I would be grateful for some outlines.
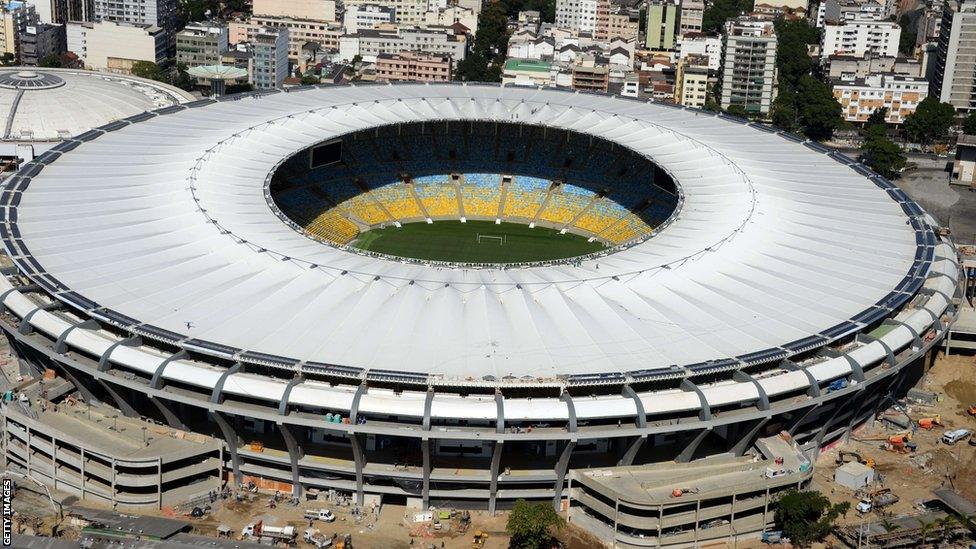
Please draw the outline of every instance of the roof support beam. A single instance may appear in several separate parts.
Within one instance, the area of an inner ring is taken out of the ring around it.
[[[297,373],[295,377],[288,381],[282,395],[278,410],[278,414],[284,416],[288,415],[288,405],[291,393],[295,386],[304,382],[304,377]]]
[[[236,363],[225,370],[221,375],[213,387],[210,399],[211,403],[217,404],[221,403],[223,388],[227,378],[232,375],[240,371],[242,367],[242,363]]]
[[[573,433],[577,432],[577,418],[574,404],[569,393],[564,391],[560,396],[560,400],[566,403],[568,416],[568,428],[569,432]]]
[[[913,343],[916,349],[921,349],[923,345],[920,335],[913,327],[904,322],[894,319],[890,319],[892,323],[897,324],[904,327],[909,330],[913,337]]]
[[[356,487],[356,499],[357,505],[362,506],[364,503],[364,479],[363,472],[365,461],[361,439],[362,435],[350,432],[348,435],[353,453],[355,465]]]
[[[812,415],[817,411],[819,411],[822,406],[819,402],[812,405],[797,419],[792,424],[787,431],[788,431],[790,435],[795,435],[800,426]]]
[[[733,380],[745,383],[751,383],[757,391],[758,397],[758,408],[763,411],[769,410],[769,401],[768,396],[765,390],[753,376],[741,370],[736,370],[733,374]]]
[[[364,380],[358,387],[350,406],[350,423],[353,425],[357,425],[360,403],[362,396],[368,391],[368,386]]]
[[[170,401],[164,400],[152,395],[147,395],[150,401],[159,411],[166,421],[168,426],[172,428],[185,431],[189,430],[183,421],[173,411],[171,407]]]
[[[617,466],[627,466],[632,465],[635,458],[643,446],[647,439],[647,435],[633,437],[633,438],[624,454],[618,462]]]
[[[646,411],[640,398],[631,386],[628,384],[623,386],[622,391],[622,396],[633,399],[637,411],[636,422],[638,428],[646,428],[647,424]]]
[[[849,364],[851,368],[852,373],[852,377],[859,383],[865,381],[865,377],[864,373],[863,368],[860,363],[848,354],[841,355],[846,359]]]
[[[736,456],[742,456],[745,452],[752,444],[761,428],[765,426],[771,419],[771,417],[766,417],[755,420],[752,425],[745,434],[737,433],[738,437],[738,441],[733,446],[731,452]],[[738,425],[742,427],[743,423]]]
[[[504,400],[502,393],[498,390],[496,390],[495,397],[497,419],[496,420],[496,433],[504,433],[505,429]]]
[[[683,391],[694,392],[697,394],[700,404],[700,408],[699,419],[702,421],[709,421],[712,417],[710,406],[704,394],[697,385],[695,385],[690,379],[686,378],[681,381],[680,387]]]
[[[431,416],[432,404],[435,393],[433,388],[429,387],[425,395],[424,412],[422,427],[424,431],[429,431],[431,428]]]
[[[121,345],[128,346],[138,346],[142,344],[142,337],[134,335],[118,341],[109,346],[99,359],[98,370],[103,372],[109,370],[109,362],[111,355],[116,348]]]
[[[675,459],[676,462],[681,463],[686,463],[691,461],[700,445],[710,432],[711,428],[704,428],[699,431],[685,446]],[[686,431],[681,438],[686,441],[688,440],[688,434]]]
[[[96,329],[100,327],[97,321],[89,318],[88,320],[71,326],[66,329],[60,334],[55,343],[54,350],[59,354],[64,354],[67,352],[68,348],[66,341],[69,334],[74,330],[78,328],[87,329]],[[114,343],[113,346],[109,348],[114,350]]]
[[[150,382],[150,387],[153,389],[161,389],[164,381],[162,376],[169,363],[177,360],[181,360],[189,357],[189,353],[184,350],[180,350],[162,361],[155,371]]]
[[[112,384],[101,379],[96,380],[102,388],[110,395],[116,406],[126,417],[135,418],[139,417],[140,415],[135,409],[121,394]]]

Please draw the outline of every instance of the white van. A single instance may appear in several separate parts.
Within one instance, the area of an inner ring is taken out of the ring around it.
[[[942,437],[942,442],[948,445],[952,445],[971,436],[971,431],[967,429],[956,429],[958,430],[949,431],[945,432]]]

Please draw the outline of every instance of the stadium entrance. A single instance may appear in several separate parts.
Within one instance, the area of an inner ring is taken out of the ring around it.
[[[289,158],[273,175],[270,185],[271,206],[295,228],[317,240],[366,252],[413,259],[472,264],[507,264],[565,260],[641,242],[677,214],[680,193],[671,177],[646,158],[625,147],[589,135],[541,126],[490,122],[439,122],[389,125],[356,132],[310,147]]]

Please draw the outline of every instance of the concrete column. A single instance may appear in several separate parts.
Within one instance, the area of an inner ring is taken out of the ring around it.
[[[565,477],[572,452],[576,444],[576,440],[571,440],[566,443],[555,468],[556,478],[554,489],[554,495],[553,502],[554,508],[558,513],[560,506],[560,502],[562,494]]]
[[[694,540],[697,544],[699,538],[700,522],[701,499],[697,499],[696,502],[695,516],[694,535]]]
[[[634,437],[627,450],[618,462],[618,466],[627,466],[632,465],[635,458],[646,441],[648,436],[642,435],[640,436]]]
[[[231,457],[233,475],[235,484],[238,486],[242,485],[243,477],[240,468],[240,458],[238,452],[238,437],[236,432],[230,422],[225,418],[221,412],[212,411],[210,414],[220,430],[223,438]]]
[[[732,448],[732,453],[736,456],[742,456],[752,443],[756,437],[761,428],[765,426],[770,421],[771,417],[765,417],[754,421],[752,425],[745,434],[740,434],[739,439]]]
[[[81,499],[85,499],[86,487],[86,476],[85,471],[86,459],[85,450],[82,446],[80,449],[80,462],[81,484]]]
[[[355,463],[356,479],[356,497],[357,505],[363,506],[364,502],[364,477],[363,472],[365,461],[361,440],[360,439],[361,435],[354,433],[349,433],[348,437],[350,441],[352,448]]]
[[[286,445],[288,451],[290,463],[293,488],[292,495],[296,498],[301,498],[302,486],[300,480],[300,472],[299,461],[302,457],[302,449],[293,431],[293,427],[279,422],[277,425]]]
[[[58,441],[56,437],[52,435],[51,437],[52,453],[52,479],[53,485],[55,490],[57,490],[58,482],[57,476],[58,472]]]
[[[114,457],[111,458],[111,494],[113,510],[117,507],[116,475],[117,475],[116,465],[116,461]]]
[[[618,523],[619,517],[619,498],[615,496],[614,501],[614,508],[613,531],[613,538],[612,547],[616,548],[617,544]]]
[[[498,480],[500,472],[500,461],[502,456],[503,446],[503,441],[499,440],[494,442],[492,456],[490,472],[491,477],[490,482],[489,514],[494,515],[496,507],[497,490]]]
[[[110,395],[116,406],[126,417],[135,418],[139,417],[140,415],[128,401],[124,399],[119,391],[114,388],[112,384],[98,378],[99,385]]]
[[[429,507],[430,476],[432,467],[430,453],[430,440],[425,435],[421,441],[422,456],[423,460],[422,481],[422,510],[427,511]]]
[[[171,428],[186,431],[189,429],[178,415],[174,413],[168,402],[153,395],[147,395],[149,400],[159,411]]]
[[[162,475],[162,458],[157,456],[157,495],[158,509],[162,510],[162,486],[163,482]]]
[[[681,463],[685,463],[691,461],[697,449],[704,439],[707,437],[711,430],[710,427],[700,430],[685,447],[676,458],[675,461]]]

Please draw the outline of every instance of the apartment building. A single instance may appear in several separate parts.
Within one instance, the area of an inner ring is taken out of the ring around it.
[[[452,81],[453,65],[451,56],[418,51],[409,51],[396,54],[378,54],[376,60],[376,79],[388,81],[439,82]]]
[[[816,26],[821,28],[828,24],[840,24],[857,20],[868,21],[880,21],[889,20],[894,13],[896,3],[892,0],[823,0],[817,5],[816,20]]]
[[[863,56],[869,53],[879,56],[897,56],[901,30],[897,23],[890,21],[878,21],[859,19],[845,21],[837,24],[828,22],[823,28],[821,35],[821,55],[826,56],[839,54],[857,56]]]
[[[674,50],[679,26],[680,12],[680,0],[650,0],[646,7],[646,24],[645,45],[648,50]]]
[[[395,10],[391,7],[372,4],[364,4],[351,6],[344,12],[343,19],[343,25],[346,33],[354,34],[361,29],[371,29],[383,23],[395,23]]]
[[[976,0],[954,0],[947,3],[944,9],[933,78],[931,82],[930,94],[936,97],[942,102],[950,103],[958,110],[968,112],[976,109],[976,48]]]
[[[690,33],[682,36],[678,44],[678,54],[679,60],[690,55],[705,56],[708,58],[708,65],[710,70],[717,72],[721,65],[723,39],[719,36],[715,36],[698,33]]]
[[[888,108],[887,122],[893,124],[901,124],[907,116],[915,112],[919,102],[928,97],[928,82],[923,78],[887,73],[889,74],[871,74],[864,78],[840,79],[831,82],[834,96],[842,106],[845,119],[851,122],[865,122],[874,111],[880,108]]]
[[[313,21],[320,21],[337,22],[336,0],[253,0],[253,7],[252,11],[254,15],[272,18],[291,19]]]
[[[579,32],[595,33],[598,26],[598,18],[609,27],[610,0],[556,0],[555,22],[556,26]]]
[[[682,36],[689,33],[700,33],[702,30],[703,14],[706,7],[704,0],[681,0],[680,4],[679,23],[679,35]]]
[[[167,55],[172,54],[175,46],[175,35],[177,31],[177,0],[93,0],[92,22],[102,21],[148,27],[159,27],[163,33],[163,38],[166,44]],[[116,54],[125,55],[121,51]]]
[[[428,10],[429,6],[428,0],[344,0],[343,5],[346,10],[357,8],[367,5],[376,5],[393,10],[395,17],[394,22],[403,25],[412,26],[421,25]]]
[[[167,58],[171,35],[159,26],[102,21],[93,23],[72,22],[66,23],[67,49],[78,56],[86,68],[90,69],[129,74],[135,61],[147,61],[159,63]]]
[[[176,58],[178,63],[184,64],[188,67],[219,64],[222,55],[228,48],[228,31],[227,26],[220,22],[202,22],[200,23],[190,23],[176,35]]]
[[[290,61],[297,64],[302,61],[302,48],[309,43],[318,44],[321,50],[337,51],[339,47],[339,38],[344,34],[341,25],[337,23],[326,21],[313,21],[288,17],[254,15],[248,22],[232,22],[229,26],[229,43],[234,44],[242,42],[251,42],[261,29],[268,28],[280,28],[288,30],[288,57]]]
[[[29,66],[37,66],[42,59],[49,56],[54,56],[58,58],[66,51],[65,25],[55,24],[40,23],[28,26],[24,32],[20,34],[20,63]]]
[[[0,5],[0,53],[11,54],[19,61],[19,41],[22,34],[26,32],[28,27],[35,25],[39,22],[37,14],[33,5],[17,0]]]
[[[831,56],[827,58],[827,79],[842,79],[865,78],[872,74],[890,73],[908,76],[919,77],[924,77],[922,63],[913,58],[895,57],[883,57],[870,54],[863,57],[840,55]]]
[[[767,115],[776,94],[776,54],[777,40],[773,22],[742,16],[729,21],[725,24],[723,43],[723,62],[720,74],[721,90],[720,104],[723,110],[735,105],[743,107],[746,112]]]
[[[640,25],[639,18],[632,17],[631,14],[622,12],[609,14],[606,27],[597,27],[594,37],[599,40],[607,40],[615,38],[619,38],[628,41],[635,40],[638,34]]]
[[[288,63],[289,55],[289,32],[287,28],[261,28],[256,33],[252,41],[253,51],[253,84],[255,88],[261,89],[280,88],[289,74],[289,67]]]
[[[607,92],[608,90],[610,78],[610,69],[605,65],[597,63],[595,59],[590,58],[583,60],[572,67],[572,88],[577,90]]]
[[[700,55],[688,55],[678,61],[675,74],[675,90],[674,95],[676,103],[695,108],[704,108],[708,94],[710,70],[709,66],[709,57]]]
[[[552,66],[551,62],[547,61],[520,59],[507,59],[503,66],[502,77],[502,83],[506,85],[536,86],[550,86],[551,78]]]
[[[409,51],[422,51],[438,54],[449,55],[456,62],[462,61],[466,54],[466,35],[458,34],[450,27],[401,27],[361,30],[357,33],[344,35],[339,39],[339,58],[345,61],[350,61],[357,55],[367,62],[374,62],[379,54],[391,54]]]

